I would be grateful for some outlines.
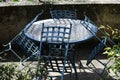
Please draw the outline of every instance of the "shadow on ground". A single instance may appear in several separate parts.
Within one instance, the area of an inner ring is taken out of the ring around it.
[[[79,80],[100,80],[101,79],[100,76],[99,76],[95,73],[90,70],[89,69],[86,65],[86,61],[91,51],[95,45],[97,45],[98,42],[93,39],[84,43],[78,44],[77,47],[76,53],[77,52],[75,57],[76,61],[76,65],[78,74]],[[7,60],[3,60],[3,62],[9,62],[7,61],[11,62],[15,62],[19,61],[18,57],[17,59],[15,55],[12,54],[14,53],[8,52],[4,52],[6,53],[2,54],[2,57]],[[17,55],[24,56],[24,52],[20,52],[22,51],[18,46],[14,46],[13,49],[14,49],[16,53],[17,53],[19,54]],[[73,72],[71,77],[68,75],[63,76],[65,77],[65,80],[75,80],[75,75]],[[106,56],[100,56],[100,59],[106,59]],[[0,51],[2,51],[4,49],[1,45],[0,47]],[[83,66],[80,65],[80,61],[81,61]],[[59,77],[56,79],[54,80],[59,80]],[[111,77],[109,80],[113,80]],[[99,70],[101,69],[100,67]],[[69,79],[70,78],[72,79]]]

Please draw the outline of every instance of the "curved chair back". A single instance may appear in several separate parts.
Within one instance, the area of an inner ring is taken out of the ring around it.
[[[71,19],[76,19],[77,18],[76,15],[76,9],[74,10],[50,10],[51,17],[54,19],[64,18]]]
[[[108,66],[108,64],[109,64],[110,60],[108,60],[107,62],[102,61],[99,59],[99,56],[103,51],[105,47],[107,47],[107,45],[106,45],[106,41],[108,41],[106,40],[107,38],[102,39],[101,42],[98,45],[94,47],[89,56],[86,64],[90,69],[92,69],[93,71],[96,72],[100,77],[103,78],[104,80],[106,80],[106,74],[105,74],[106,72],[105,71]],[[100,71],[97,70],[97,66],[96,66],[97,64],[91,61],[96,60],[98,63],[101,63],[98,65],[103,66],[103,69]],[[101,64],[101,65],[100,64]]]
[[[23,60],[22,62],[24,62],[31,58],[32,57],[34,57],[38,55],[39,53],[39,47],[30,39],[22,32],[22,33],[17,36],[15,40],[15,41],[24,52],[25,52],[28,57]]]
[[[1,52],[0,53],[1,54],[5,53],[3,52],[11,51],[15,56],[16,54],[16,57],[20,59],[21,60],[22,59],[20,55],[18,55],[19,54],[15,52],[13,48],[12,50],[12,46],[15,46],[13,45],[14,43],[14,42],[18,44],[22,49],[24,49],[25,52],[29,53],[30,51],[30,54],[34,52],[35,52],[36,52],[37,46],[36,48],[34,42],[31,41],[33,40],[28,39],[25,35],[24,33],[28,30],[29,26],[30,28],[31,26],[34,22],[38,20],[38,18],[42,15],[44,11],[43,10],[35,16],[33,20],[26,25],[24,29],[23,29],[13,38],[11,39],[13,40],[8,41],[10,42],[5,45],[2,46],[7,47]],[[27,43],[27,41],[28,41],[28,42]],[[35,50],[36,51],[34,51],[34,50]]]
[[[26,37],[28,36],[24,36],[26,35],[23,33],[17,37],[16,40],[15,40],[18,45],[23,49],[24,49],[24,51],[28,54],[32,54],[39,51],[39,50],[38,46],[30,39]]]
[[[104,49],[106,46],[106,38],[102,39],[100,43],[96,46],[95,46],[91,52],[87,61],[87,65],[90,65],[88,64],[92,62],[91,61],[97,57]]]

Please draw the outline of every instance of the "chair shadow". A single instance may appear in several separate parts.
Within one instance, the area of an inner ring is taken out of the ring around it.
[[[102,78],[97,74],[93,72],[87,67],[79,67],[81,66],[77,67],[77,71],[80,71],[76,73],[78,74],[78,80],[104,80],[103,78]],[[64,75],[64,80],[76,80],[75,73],[72,73],[71,76],[68,74]],[[105,80],[106,80],[117,80],[111,77],[112,76],[107,77],[108,74],[105,74],[106,78]],[[56,80],[60,80],[61,78],[61,76],[60,76],[55,79]],[[103,70],[99,68],[95,70],[99,71],[101,70]]]
[[[81,44],[78,44],[77,48],[77,52],[75,56],[76,62],[77,67],[76,65],[78,76],[78,80],[101,80],[101,77],[95,73],[91,71],[88,67],[84,66],[86,64],[85,62],[81,63],[84,64],[82,67],[80,63],[81,60],[86,61],[90,53],[93,48],[97,43],[98,42],[95,42],[92,40],[89,41]],[[5,52],[9,55],[5,56],[6,61],[2,61],[5,62],[9,62],[7,61],[11,62],[16,61],[14,62],[19,62],[19,58],[18,60],[14,54],[10,52]],[[23,57],[24,53],[18,46],[14,46],[13,50],[14,49],[21,57],[22,55]],[[71,77],[69,76],[71,75],[65,74],[64,79],[65,80],[71,80],[69,79],[70,77],[71,79],[72,80],[75,80],[75,73],[73,73],[72,72]],[[106,59],[106,56],[100,56],[100,59]],[[58,78],[54,80],[60,80],[61,76],[60,76],[58,77],[56,77]],[[0,48],[0,52],[3,48],[4,49],[1,45]],[[110,80],[116,80],[111,77],[109,79]],[[102,70],[100,69],[102,68],[97,68],[98,71]],[[4,56],[3,54],[2,56]]]

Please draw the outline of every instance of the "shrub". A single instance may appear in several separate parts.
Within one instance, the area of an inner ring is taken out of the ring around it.
[[[113,64],[112,65],[108,67],[108,71],[111,70],[113,70],[111,71],[115,74],[115,78],[116,76],[119,80],[120,78],[120,43],[118,43],[118,44],[113,46],[112,48],[110,47],[105,48],[105,50],[104,54],[107,54],[108,55],[108,59],[112,60],[113,62]]]
[[[107,25],[108,26],[102,26],[99,28],[103,29],[107,36],[111,38],[114,42],[116,42],[116,44],[114,44],[114,45],[110,47],[106,47],[105,50],[104,54],[107,54],[109,60],[110,58],[110,60],[114,62],[113,63],[111,66],[109,66],[107,70],[108,70],[108,73],[111,69],[112,71],[115,75],[115,78],[116,76],[119,80],[120,78],[120,30],[118,29],[113,28]]]
[[[115,28],[113,28],[108,25],[104,26],[102,25],[101,24],[100,29],[104,29],[103,30],[107,36],[111,38],[113,40],[119,42],[120,40],[120,30]]]
[[[18,69],[19,66],[15,64],[4,64],[0,65],[0,80],[35,80],[33,79],[38,80],[36,78],[40,79],[41,80],[45,80],[46,76],[48,75],[48,71],[47,70],[44,66],[45,65],[42,65],[38,68],[34,69],[29,67],[25,67],[24,71],[23,69],[22,71],[19,67]]]

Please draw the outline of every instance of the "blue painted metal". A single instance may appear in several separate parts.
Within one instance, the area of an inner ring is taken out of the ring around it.
[[[91,52],[91,53],[88,58],[86,65],[94,71],[99,75],[105,80],[106,80],[106,78],[104,74],[105,72],[105,68],[106,70],[108,63],[112,60],[109,60],[105,63],[99,60],[98,58],[99,56],[103,51],[105,47],[108,47],[108,44],[105,42],[109,42],[111,44],[109,45],[114,45],[115,44],[113,40],[107,35],[106,36],[105,32],[100,29],[99,28],[98,26],[93,23],[95,22],[92,22],[84,13],[85,19],[84,20],[80,22],[90,33],[94,35],[96,39],[100,41],[100,43],[96,46],[95,46]],[[100,73],[94,69],[96,69],[96,68],[95,64],[91,62],[94,60],[97,60],[98,62],[104,66],[104,67],[101,73]],[[94,32],[94,31],[90,26],[90,24],[92,24],[96,27],[97,31],[98,32]],[[99,35],[98,37],[97,33],[101,33],[104,38],[103,40]],[[90,65],[91,63],[92,67]]]
[[[84,13],[85,19],[84,20],[80,22],[90,33],[91,31],[91,35],[92,33],[98,41],[99,39],[100,43],[96,46],[95,46],[91,52],[91,53],[88,58],[86,65],[99,75],[105,80],[106,80],[105,75],[104,77],[105,69],[106,69],[108,64],[110,61],[109,59],[106,63],[105,63],[99,60],[98,58],[99,56],[103,51],[105,47],[108,47],[107,41],[109,41],[111,45],[114,45],[115,44],[113,40],[111,39],[110,38],[110,37],[106,35],[104,31],[100,30],[98,26],[93,23],[95,22],[92,22]],[[95,70],[96,68],[95,64],[91,62],[94,60],[96,60],[105,67],[103,68],[102,72],[99,73],[99,72]],[[97,28],[97,32],[93,32],[95,31],[89,26],[89,23],[92,24]],[[97,35],[97,33],[101,33],[102,35],[103,37],[104,35],[104,39],[103,39]],[[90,65],[91,63],[92,67]]]
[[[21,60],[21,64],[26,61],[30,59],[31,58],[36,57],[39,53],[39,47],[30,39],[26,37],[24,33],[21,33],[15,40],[15,41],[21,48],[26,54],[28,57],[24,59]]]
[[[72,73],[72,71],[70,63],[72,64],[74,69],[76,73],[76,80],[78,80],[77,75],[76,67],[75,66],[75,62],[72,60],[74,60],[73,57],[71,61],[71,58],[69,56],[71,52],[73,55],[72,49],[74,49],[72,44],[71,46],[69,43],[71,31],[72,26],[71,23],[69,27],[67,26],[68,27],[64,26],[45,26],[44,22],[42,25],[41,39],[40,42],[40,52],[39,56],[38,66],[39,68],[41,60],[44,60],[47,66],[53,70],[50,71],[55,72],[60,72],[62,74],[61,79],[62,80],[64,79],[64,73]],[[42,45],[46,44],[48,48],[48,51],[42,55],[42,50],[44,46]],[[66,65],[67,64],[69,65]]]
[[[1,52],[0,53],[1,54],[3,54],[5,52],[10,51],[17,56],[17,58],[21,60],[22,59],[12,48],[13,45],[14,47],[14,43],[17,43],[18,45],[23,47],[24,49],[23,44],[24,41],[28,41],[29,40],[25,40],[23,39],[27,39],[25,35],[24,34],[25,31],[36,21],[37,21],[38,18],[42,15],[44,11],[43,10],[38,14],[37,14],[35,18],[30,22],[26,25],[26,27],[19,32],[10,42],[9,40],[9,43],[5,45],[3,44],[4,47],[7,47]],[[28,47],[26,46],[25,45],[26,44],[30,42],[25,42],[24,46],[25,46],[26,49]],[[27,50],[28,52],[30,51],[28,50]]]
[[[72,10],[54,10],[50,9],[50,13],[52,18],[55,19],[63,18],[72,19],[76,19],[77,18],[76,13],[76,9]]]
[[[88,60],[87,61],[87,65],[89,65],[93,59],[97,56],[103,51],[106,46],[106,39],[104,39],[96,46],[95,46],[93,50],[92,50],[90,55],[89,56]]]
[[[105,34],[105,32],[100,29],[99,28],[95,23],[91,20],[84,14],[84,18],[85,17],[83,21],[79,22],[90,32],[92,33],[90,34],[92,34],[100,41],[101,41],[100,37],[98,37],[96,33],[99,33],[98,32],[102,34],[102,36],[106,37],[107,39],[108,40],[112,43],[110,44],[115,44],[115,43],[109,36]],[[92,24],[96,27],[97,31],[97,32],[94,31],[90,26],[90,24]]]
[[[107,46],[107,38],[103,38],[105,39],[102,39],[98,45],[94,47],[89,56],[86,64],[87,66],[99,75],[105,80],[106,80],[105,73],[105,71],[109,62],[111,61],[109,59],[107,62],[103,62],[98,59],[98,58],[102,53]],[[100,72],[97,71],[96,69],[97,69],[94,63],[91,62],[94,60],[96,60],[97,61],[104,66],[103,70]]]

